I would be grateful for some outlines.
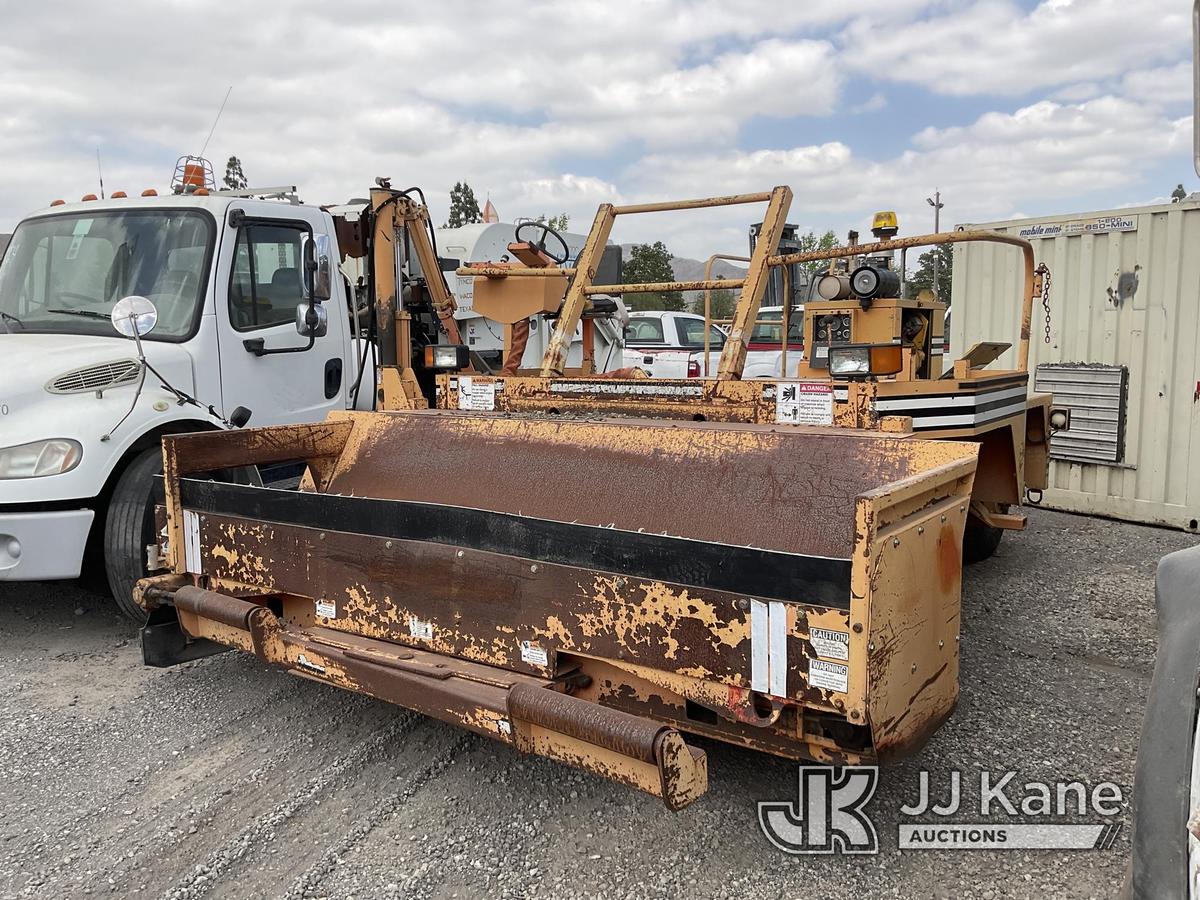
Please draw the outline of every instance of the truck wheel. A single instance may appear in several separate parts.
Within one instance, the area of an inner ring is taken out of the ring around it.
[[[968,524],[964,532],[963,547],[963,564],[973,564],[987,559],[994,555],[1003,536],[1005,530],[980,523],[978,524]]]
[[[135,582],[147,576],[146,547],[157,542],[155,530],[155,507],[164,502],[162,482],[154,477],[162,473],[162,451],[158,446],[144,451],[131,462],[117,480],[107,509],[103,544],[105,571],[109,588],[119,610],[129,619],[139,624],[145,623],[146,613],[132,600]],[[255,465],[220,471],[220,480],[241,484],[261,485],[262,481]],[[204,477],[197,473],[190,477]]]
[[[160,448],[154,447],[144,451],[133,460],[119,476],[107,508],[104,537],[105,570],[109,587],[118,608],[126,617],[139,624],[144,623],[147,614],[134,601],[132,595],[135,582],[147,574],[145,546],[155,542],[154,525],[154,508],[162,495],[161,484],[153,477],[162,473],[162,453]]]

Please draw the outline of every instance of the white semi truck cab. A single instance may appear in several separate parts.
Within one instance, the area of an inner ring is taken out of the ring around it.
[[[0,263],[0,581],[71,579],[93,564],[102,572],[120,609],[135,619],[142,615],[131,599],[133,582],[146,572],[146,546],[154,544],[154,476],[161,471],[161,437],[167,434],[225,427],[238,406],[250,410],[253,426],[318,421],[333,409],[372,408],[376,386],[367,328],[347,280],[338,276],[337,234],[331,214],[315,206],[218,194],[93,200],[55,205],[20,222]],[[297,308],[308,301],[303,271],[307,241],[332,256],[324,332],[310,338],[297,334]],[[148,367],[142,369],[138,343],[115,332],[111,316],[115,303],[130,295],[149,299],[157,313],[157,323],[139,342]]]

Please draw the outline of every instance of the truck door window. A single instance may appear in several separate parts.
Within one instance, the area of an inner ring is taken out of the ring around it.
[[[755,325],[750,338],[750,343],[782,345],[782,312],[778,310],[765,312],[760,312],[758,318],[759,324]],[[803,310],[800,306],[791,311],[789,318],[788,340],[789,346],[803,342]]]
[[[704,320],[676,317],[675,321],[682,346],[691,349],[703,349],[704,343]],[[726,336],[715,326],[710,326],[710,348],[717,348],[722,347]]]
[[[248,223],[239,229],[234,256],[229,295],[230,318],[234,328],[240,331],[254,330],[293,322],[297,305],[305,299],[302,275],[302,238],[309,230],[299,225],[263,224]]]
[[[625,329],[626,343],[632,345],[660,344],[664,342],[664,333],[661,319],[655,318],[632,318]]]

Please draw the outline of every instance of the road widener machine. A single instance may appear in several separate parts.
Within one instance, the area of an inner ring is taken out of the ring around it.
[[[320,423],[166,437],[161,552],[169,570],[139,583],[135,597],[150,615],[142,640],[147,663],[165,666],[232,646],[311,679],[390,701],[503,742],[636,787],[679,809],[707,790],[707,756],[683,738],[692,733],[786,757],[839,763],[885,761],[920,748],[956,706],[958,687],[961,570],[965,527],[978,511],[977,461],[988,454],[990,410],[1003,410],[1030,480],[1024,370],[988,376],[968,357],[944,379],[928,348],[941,326],[941,306],[932,300],[900,301],[886,289],[871,295],[854,272],[847,296],[805,313],[809,349],[825,345],[824,366],[807,359],[795,378],[745,382],[738,377],[770,269],[798,259],[775,254],[791,191],[639,206],[602,206],[575,265],[558,265],[534,245],[512,248],[520,264],[464,269],[506,325],[535,309],[558,318],[539,373],[470,371],[466,348],[419,346],[407,307],[411,275],[398,248],[415,245],[428,260],[425,207],[383,186],[376,190],[357,251],[370,258],[383,365],[376,411],[336,413]],[[674,381],[562,371],[570,338],[603,297],[635,291],[702,290],[706,284],[594,285],[596,265],[617,215],[766,202],[760,234],[715,378]],[[302,460],[306,472],[297,490],[228,483],[211,473]],[[986,495],[998,515],[1021,498],[1007,487]],[[857,247],[847,258],[885,252],[895,241]],[[958,233],[926,237],[925,242],[968,239]],[[947,396],[952,410],[929,412]]]

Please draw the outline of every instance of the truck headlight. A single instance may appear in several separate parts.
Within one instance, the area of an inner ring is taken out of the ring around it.
[[[869,347],[863,346],[855,347],[840,347],[836,348],[830,347],[829,358],[829,369],[831,375],[839,376],[868,375],[870,371],[870,362]]]
[[[447,371],[457,371],[465,368],[470,364],[468,348],[464,345],[427,345],[424,350],[424,363],[426,368]]]
[[[65,473],[76,467],[82,458],[82,446],[76,441],[69,439],[49,439],[0,449],[0,479],[31,478]]]
[[[832,377],[842,377],[877,376],[897,374],[903,367],[902,346],[895,344],[858,344],[853,345],[830,346],[828,351],[829,371]]]

